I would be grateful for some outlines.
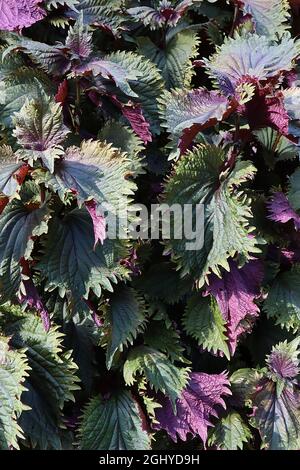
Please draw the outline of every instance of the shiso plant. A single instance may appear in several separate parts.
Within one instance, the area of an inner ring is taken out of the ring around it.
[[[183,450],[293,450],[300,448],[299,332],[300,328],[300,97],[298,60],[300,56],[300,1],[293,0],[0,0],[0,445],[0,449]],[[202,247],[187,251],[185,238],[153,239],[108,236],[103,207],[109,207],[119,227],[123,222],[118,210],[129,209],[131,223],[139,222],[136,204],[147,206],[163,203],[168,206],[203,205]]]

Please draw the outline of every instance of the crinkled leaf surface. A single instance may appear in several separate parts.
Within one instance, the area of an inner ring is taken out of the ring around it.
[[[150,438],[147,432],[143,427],[143,416],[138,404],[133,398],[129,391],[121,391],[108,398],[104,398],[100,396],[94,398],[85,409],[81,425],[80,436],[80,448],[87,450],[146,450],[150,448]]]
[[[41,4],[41,0],[0,0],[0,29],[3,30],[13,31],[14,30],[19,30],[25,27],[29,27],[44,17],[46,13],[39,5]]]
[[[255,236],[250,236],[251,232],[250,224],[251,216],[250,202],[242,192],[235,193],[237,187],[254,175],[255,169],[250,162],[238,161],[233,169],[227,173],[222,183],[219,178],[226,156],[223,150],[217,147],[200,145],[193,152],[189,152],[175,165],[176,171],[167,182],[165,189],[165,200],[170,206],[174,204],[192,204],[193,213],[191,217],[196,217],[196,205],[202,204],[204,209],[204,238],[202,247],[196,250],[191,248],[187,250],[187,241],[184,237],[181,241],[173,238],[168,245],[178,263],[182,267],[183,273],[189,273],[199,280],[199,285],[203,284],[209,272],[220,274],[221,265],[228,270],[228,258],[240,253],[249,259],[249,254],[257,251]],[[200,226],[197,235],[200,241],[203,227]]]
[[[273,282],[270,287],[267,298],[264,303],[264,307],[269,317],[276,319],[276,323],[288,329],[293,329],[298,330],[300,327],[300,266],[294,265],[291,271],[287,271],[279,274],[278,275]]]
[[[243,77],[251,77],[258,80],[263,80],[278,75],[282,70],[290,71],[293,67],[293,61],[299,54],[299,44],[295,42],[288,33],[285,33],[279,41],[273,40],[266,36],[261,36],[254,34],[249,34],[245,36],[237,36],[233,38],[226,38],[222,46],[217,46],[217,52],[209,59],[204,59],[207,70],[209,74],[219,85],[222,90],[227,94],[233,94],[238,83]]]
[[[49,289],[57,287],[70,291],[75,298],[79,299],[83,297],[87,298],[91,288],[100,298],[102,288],[112,290],[111,282],[116,283],[119,275],[118,262],[124,253],[124,248],[120,247],[116,241],[106,239],[102,245],[98,244],[94,250],[94,234],[92,221],[87,211],[83,209],[75,209],[62,219],[53,219],[49,227],[49,232],[46,246],[38,268],[47,280],[47,284]]]
[[[25,389],[24,382],[28,374],[29,368],[24,350],[16,351],[9,346],[9,339],[0,334],[0,398],[1,402],[0,411],[0,450],[7,450],[13,447],[19,449],[18,439],[23,437],[23,432],[17,421],[22,411],[28,409],[20,399]]]
[[[107,364],[108,368],[110,368],[115,354],[117,350],[121,350],[128,345],[132,344],[138,333],[144,331],[146,319],[145,312],[145,306],[143,301],[132,288],[122,287],[115,291],[110,304],[109,317],[110,330],[106,356]]]
[[[21,258],[29,259],[34,245],[34,237],[47,233],[48,228],[47,224],[50,216],[49,206],[45,203],[35,208],[31,209],[19,201],[14,201],[5,208],[0,219],[0,269],[1,291],[2,299],[6,299],[11,300],[17,293],[19,289],[21,281],[21,269],[20,262]]]
[[[198,293],[191,297],[186,307],[183,319],[184,327],[188,334],[195,338],[200,346],[214,354],[220,353],[225,354],[228,359],[230,355],[227,343],[226,330],[226,322],[221,313],[216,302],[207,298],[203,298],[200,293]]]
[[[124,365],[124,377],[126,384],[131,385],[135,382],[137,374],[139,373],[144,375],[152,388],[156,391],[160,391],[169,397],[174,406],[176,400],[180,395],[188,380],[188,368],[178,368],[168,359],[166,355],[154,349],[144,346],[140,346],[131,350]]]
[[[55,326],[46,332],[41,320],[33,314],[29,314],[11,324],[6,329],[6,333],[13,337],[11,341],[14,348],[26,348],[26,353],[31,370],[25,384],[27,390],[22,397],[26,405],[31,407],[30,411],[23,413],[20,420],[20,425],[30,439],[33,446],[37,446],[42,449],[55,448],[60,450],[61,446],[59,435],[59,428],[62,424],[62,410],[64,403],[70,400],[74,400],[74,391],[78,389],[76,373],[77,367],[73,361],[69,351],[62,351],[62,335]]]
[[[205,445],[206,442],[208,426],[212,426],[211,419],[217,416],[217,407],[226,407],[224,400],[225,396],[231,393],[228,387],[229,382],[225,373],[217,374],[191,373],[190,380],[186,388],[176,403],[177,414],[174,413],[171,403],[168,399],[161,400],[162,407],[156,411],[156,418],[158,422],[154,427],[157,429],[164,429],[172,439],[176,442],[178,437],[185,442],[189,433],[193,436],[199,436]]]
[[[250,14],[254,21],[256,32],[261,35],[271,36],[280,35],[287,29],[288,25],[287,21],[289,17],[289,3],[285,0],[242,0],[242,7],[244,14]]]
[[[209,438],[208,442],[210,446],[216,446],[217,449],[228,450],[243,450],[244,444],[248,442],[251,437],[251,433],[249,427],[245,423],[240,414],[234,411],[230,411],[225,417],[221,418],[212,431]]]

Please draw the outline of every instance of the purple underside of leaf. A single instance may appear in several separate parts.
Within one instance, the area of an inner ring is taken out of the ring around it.
[[[256,129],[269,126],[277,130],[286,136],[289,132],[289,116],[284,106],[283,97],[279,94],[272,96],[268,96],[266,90],[262,89],[257,89],[252,99],[244,106],[244,112],[251,128],[252,129]]]
[[[38,5],[41,4],[41,0],[0,0],[0,30],[12,31],[28,27],[41,20],[47,13]]]
[[[240,337],[251,329],[254,320],[259,314],[259,308],[254,301],[260,296],[260,287],[264,273],[263,263],[259,260],[252,260],[239,269],[237,265],[234,261],[229,261],[230,272],[224,272],[222,279],[213,274],[209,280],[209,285],[207,292],[213,295],[216,299],[222,314],[227,324],[227,331],[230,353],[234,354]]]
[[[219,93],[214,91],[208,91],[205,87],[187,92],[174,92],[166,96],[166,105],[165,118],[169,132],[180,136],[179,141],[179,147],[182,153],[187,150],[197,134],[202,130],[215,125],[220,121],[225,118],[234,110],[227,98]]]
[[[89,300],[84,299],[85,304],[86,304],[91,312],[92,319],[94,323],[98,328],[102,327],[104,323],[103,319],[99,316],[98,312],[93,303]]]
[[[226,373],[217,374],[195,373],[191,373],[190,378],[190,382],[176,403],[177,411],[177,415],[174,414],[171,402],[167,397],[163,398],[160,402],[163,408],[158,408],[156,412],[156,418],[158,422],[153,428],[157,430],[164,429],[175,442],[177,442],[177,436],[185,442],[189,433],[194,437],[199,436],[205,445],[207,438],[207,431],[208,427],[213,425],[210,419],[218,416],[218,408],[227,408],[222,396],[230,395],[229,384]]]
[[[269,211],[269,215],[268,218],[276,222],[286,223],[292,220],[294,223],[295,230],[300,230],[300,217],[294,210],[291,206],[286,196],[281,192],[276,192],[273,196],[270,202],[266,203]]]
[[[93,222],[94,233],[95,241],[94,248],[95,248],[99,240],[102,245],[106,237],[106,222],[105,218],[97,204],[95,200],[92,200],[87,202],[86,201],[85,205],[90,215]]]
[[[281,252],[281,264],[285,264],[290,265],[297,263],[300,263],[300,247],[291,247],[289,248],[283,249]]]
[[[25,289],[25,294],[20,297],[20,302],[25,304],[29,307],[34,309],[38,311],[42,320],[45,330],[49,331],[51,325],[50,321],[50,317],[49,313],[45,307],[33,282],[31,278],[26,280],[23,280],[23,284]]]
[[[114,96],[109,97],[113,102],[121,111],[123,115],[129,122],[131,126],[134,131],[143,141],[146,145],[148,142],[152,142],[152,135],[150,131],[150,124],[146,120],[143,114],[142,107],[138,104],[124,104]]]

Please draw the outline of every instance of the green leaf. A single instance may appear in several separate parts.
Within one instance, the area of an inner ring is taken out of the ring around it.
[[[0,218],[0,271],[1,291],[2,301],[6,300],[11,300],[18,292],[21,282],[21,267],[19,263],[22,258],[29,259],[34,246],[34,238],[48,232],[48,221],[50,217],[50,210],[47,201],[43,204],[31,207],[30,202],[23,199],[23,202],[14,200],[9,204],[6,207]]]
[[[279,274],[272,283],[267,298],[263,304],[269,318],[274,318],[277,324],[281,325],[283,327],[297,331],[300,329],[300,266],[296,265],[292,267],[291,271],[287,271]]]
[[[44,89],[45,93],[51,94],[54,90],[53,85],[47,76],[42,72],[33,68],[22,67],[18,67],[18,69],[11,71],[11,73],[6,74],[5,78],[0,81],[0,124],[8,128],[12,128],[13,126],[12,118],[15,112],[19,112],[22,107],[25,103],[27,99],[33,99],[39,97],[41,87]]]
[[[49,332],[46,332],[40,318],[31,313],[7,326],[5,333],[12,336],[11,343],[14,348],[22,350],[26,347],[26,354],[31,371],[25,383],[27,391],[22,396],[24,403],[32,409],[22,414],[20,420],[20,424],[27,438],[29,438],[33,446],[37,446],[42,449],[55,448],[61,448],[59,435],[62,424],[62,409],[66,401],[74,400],[73,392],[79,388],[77,384],[78,380],[75,374],[77,367],[73,361],[69,351],[63,351],[61,345],[63,336],[58,330],[58,326],[52,326]]]
[[[194,70],[192,64],[192,59],[196,57],[198,53],[199,40],[197,36],[197,33],[191,30],[187,30],[181,32],[174,36],[171,40],[167,42],[166,48],[162,49],[158,47],[147,37],[138,38],[138,44],[140,53],[157,65],[158,69],[160,70],[166,85],[167,89],[190,87],[192,78],[194,74]]]
[[[93,199],[98,203],[102,203],[106,202],[114,208],[127,207],[128,201],[128,196],[133,194],[135,186],[127,177],[128,167],[128,162],[126,156],[109,144],[97,141],[83,141],[80,148],[76,147],[70,147],[67,151],[64,159],[56,163],[55,170],[53,174],[37,171],[35,176],[38,182],[43,182],[46,186],[57,192],[64,203],[70,195],[75,193],[80,206],[85,202]]]
[[[121,272],[118,268],[118,261],[126,256],[126,249],[119,244],[121,243],[109,239],[105,239],[103,245],[99,244],[93,250],[94,244],[94,234],[92,221],[88,213],[85,209],[75,209],[68,213],[62,220],[57,218],[53,219],[49,227],[49,233],[44,252],[40,262],[37,267],[47,280],[47,287],[50,291],[57,287],[61,290],[62,294],[66,291],[70,291],[74,299],[88,298],[90,288],[99,297],[101,296],[102,288],[112,291],[113,290],[111,282],[117,283],[117,278],[121,276]]]
[[[120,65],[126,70],[130,71],[134,70],[138,76],[138,80],[130,82],[131,89],[136,93],[138,97],[137,99],[142,108],[144,116],[151,125],[151,131],[155,134],[159,134],[161,130],[159,124],[159,111],[157,99],[162,93],[164,87],[163,80],[156,66],[142,56],[131,52],[121,51],[123,52],[115,52],[105,57],[105,59]]]
[[[83,14],[83,19],[85,24],[96,25],[100,25],[105,27],[110,30],[116,35],[120,33],[124,28],[124,16],[121,8],[124,4],[124,0],[81,0],[79,4],[74,6],[76,6],[76,12],[70,12],[69,15],[73,18],[78,18],[78,12]]]
[[[18,442],[18,438],[23,438],[23,432],[17,421],[23,410],[28,410],[27,406],[22,403],[21,396],[26,389],[23,384],[28,374],[29,368],[24,350],[15,351],[10,347],[8,339],[0,335],[0,421],[0,449],[4,450],[8,450],[11,446],[17,449],[19,448]]]
[[[169,326],[168,321],[162,321],[152,320],[145,333],[144,337],[144,341],[146,345],[154,349],[158,350],[162,352],[168,356],[172,362],[178,361],[179,362],[187,362],[183,355],[184,349],[182,346],[179,332],[175,328],[174,324],[172,322]]]
[[[62,147],[60,146],[67,135],[69,131],[63,123],[62,109],[61,105],[53,100],[41,89],[38,97],[32,100],[27,100],[19,112],[15,113],[13,120],[15,128],[12,134],[17,138],[18,144],[24,148],[17,153],[21,158],[29,160],[30,165],[39,158],[50,172],[54,172],[54,164],[55,158],[59,158],[63,153]]]
[[[232,401],[236,408],[245,408],[245,406],[251,406],[252,401],[251,398],[255,390],[256,385],[262,376],[260,372],[254,369],[246,368],[236,370],[231,376],[230,379],[232,394]]]
[[[132,129],[117,121],[108,121],[101,130],[98,135],[99,140],[105,141],[113,145],[114,148],[117,148],[126,153],[128,157],[128,166],[134,177],[139,175],[145,173],[144,166],[144,162],[141,156],[145,149],[143,142]]]
[[[295,158],[298,154],[298,147],[294,144],[284,136],[279,134],[277,131],[271,128],[265,128],[254,132],[255,137],[261,145],[263,150],[262,154],[267,164],[272,168],[274,168],[275,164],[280,161],[290,160]]]
[[[180,368],[171,363],[166,355],[154,349],[144,346],[140,346],[131,350],[124,365],[124,378],[127,385],[132,385],[136,380],[137,374],[143,374],[152,388],[156,391],[160,391],[169,397],[175,407],[176,398],[177,400],[188,381],[189,368]]]
[[[208,442],[209,446],[215,446],[219,449],[226,450],[243,450],[244,444],[248,442],[251,437],[251,433],[248,426],[245,423],[239,413],[231,410],[226,416],[219,420],[210,435]]]
[[[126,287],[121,287],[114,292],[110,304],[107,321],[110,326],[109,340],[108,342],[106,356],[106,363],[109,370],[111,368],[115,353],[124,350],[122,349],[132,343],[138,334],[144,330],[146,321],[144,301],[136,293],[133,289]]]
[[[230,360],[230,353],[227,345],[226,328],[226,323],[223,318],[219,308],[215,299],[201,296],[200,292],[189,299],[183,318],[183,324],[187,333],[197,340],[199,346],[201,346],[214,354],[222,352]]]
[[[156,264],[152,263],[151,267],[147,270],[143,272],[141,276],[136,279],[135,284],[137,288],[153,299],[157,300],[161,300],[167,303],[172,304],[179,302],[182,297],[186,294],[189,293],[192,288],[192,279],[182,279],[175,266],[173,262],[162,262]]]
[[[143,427],[143,416],[138,404],[133,398],[130,392],[126,391],[122,391],[113,395],[109,399],[105,399],[100,396],[93,398],[85,409],[82,420],[80,434],[80,448],[84,450],[146,450],[150,449],[150,437]]]
[[[293,174],[291,176],[289,182],[288,199],[291,205],[295,210],[296,211],[300,210],[300,201],[299,203],[300,197],[300,170],[298,167]]]
[[[171,206],[178,203],[183,209],[184,204],[190,204],[192,209],[192,220],[193,230],[197,229],[197,240],[201,242],[201,234],[204,238],[202,249],[187,249],[188,240],[184,237],[180,240],[173,237],[167,246],[166,252],[171,251],[174,259],[182,269],[182,274],[188,274],[197,278],[200,288],[204,283],[211,271],[221,276],[220,266],[229,271],[228,259],[238,254],[247,260],[254,253],[259,252],[256,239],[252,233],[254,229],[250,225],[252,216],[251,209],[251,201],[239,187],[244,182],[252,178],[256,170],[250,162],[238,160],[233,169],[222,173],[222,167],[226,159],[226,154],[221,148],[207,145],[200,145],[186,154],[178,161],[165,187],[165,202]],[[202,205],[204,216],[204,222],[197,211],[197,205]]]

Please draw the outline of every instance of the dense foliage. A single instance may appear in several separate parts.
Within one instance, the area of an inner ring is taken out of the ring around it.
[[[300,56],[300,1],[290,0],[0,0],[0,397],[0,449],[231,449],[300,449],[299,345],[300,341],[300,92],[297,61]],[[148,206],[162,202],[166,204],[204,204],[203,232],[204,242],[200,250],[188,251],[184,239],[152,240],[107,237],[104,205],[115,214],[120,209],[138,203]]]

